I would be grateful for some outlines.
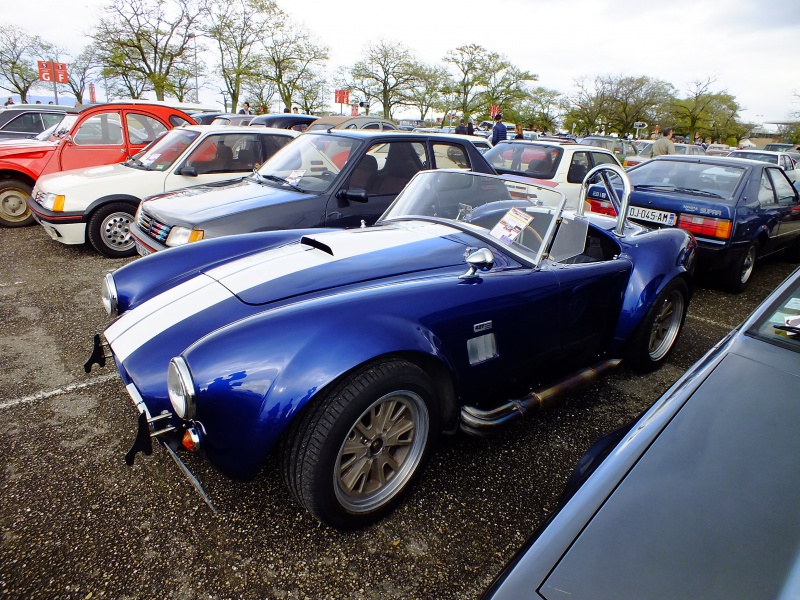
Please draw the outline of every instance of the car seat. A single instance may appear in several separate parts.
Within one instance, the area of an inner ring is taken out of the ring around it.
[[[355,168],[350,177],[349,188],[357,188],[364,189],[368,194],[376,192],[375,187],[375,181],[378,170],[378,166],[376,158],[371,155],[365,155]]]

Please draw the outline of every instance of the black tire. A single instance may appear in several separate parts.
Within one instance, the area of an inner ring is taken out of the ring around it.
[[[758,255],[759,245],[759,241],[755,240],[748,247],[746,251],[726,270],[722,274],[722,287],[727,291],[734,293],[739,293],[743,292],[753,273]]]
[[[130,204],[122,202],[113,202],[101,206],[92,214],[87,225],[87,235],[92,246],[99,252],[110,258],[120,258],[134,255],[136,253],[135,242],[130,233],[130,225],[134,218],[136,208]]]
[[[673,349],[682,329],[688,309],[689,297],[687,284],[682,278],[676,278],[671,281],[656,298],[636,332],[630,343],[627,359],[630,366],[641,372],[652,372],[663,364]]]
[[[433,385],[425,372],[409,362],[398,359],[385,359],[366,366],[354,372],[295,419],[283,439],[280,460],[286,483],[295,498],[322,523],[338,529],[356,529],[378,520],[394,509],[423,469],[436,439],[439,418]],[[385,427],[390,419],[392,427]]]
[[[31,194],[32,190],[31,186],[21,181],[13,179],[0,180],[0,225],[11,228],[29,226],[35,223],[32,213],[28,206],[27,201]]]

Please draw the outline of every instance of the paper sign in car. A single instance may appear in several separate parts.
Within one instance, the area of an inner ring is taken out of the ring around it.
[[[504,216],[494,227],[490,232],[490,235],[506,243],[510,243],[514,241],[533,219],[533,215],[524,212],[516,208],[512,208]]]

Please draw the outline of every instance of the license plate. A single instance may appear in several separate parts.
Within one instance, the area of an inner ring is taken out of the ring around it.
[[[630,206],[628,214],[630,218],[638,219],[668,226],[674,226],[676,222],[676,214],[658,210],[650,209],[634,206]]]
[[[146,256],[152,253],[152,250],[151,250],[143,245],[137,241],[138,242],[135,242],[137,253],[141,256]]]

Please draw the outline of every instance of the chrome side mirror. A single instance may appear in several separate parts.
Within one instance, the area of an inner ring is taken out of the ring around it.
[[[473,252],[468,256],[466,257],[466,261],[469,266],[469,270],[458,278],[461,279],[468,279],[477,278],[477,270],[488,271],[494,266],[494,257],[492,252],[487,248],[482,248]]]

